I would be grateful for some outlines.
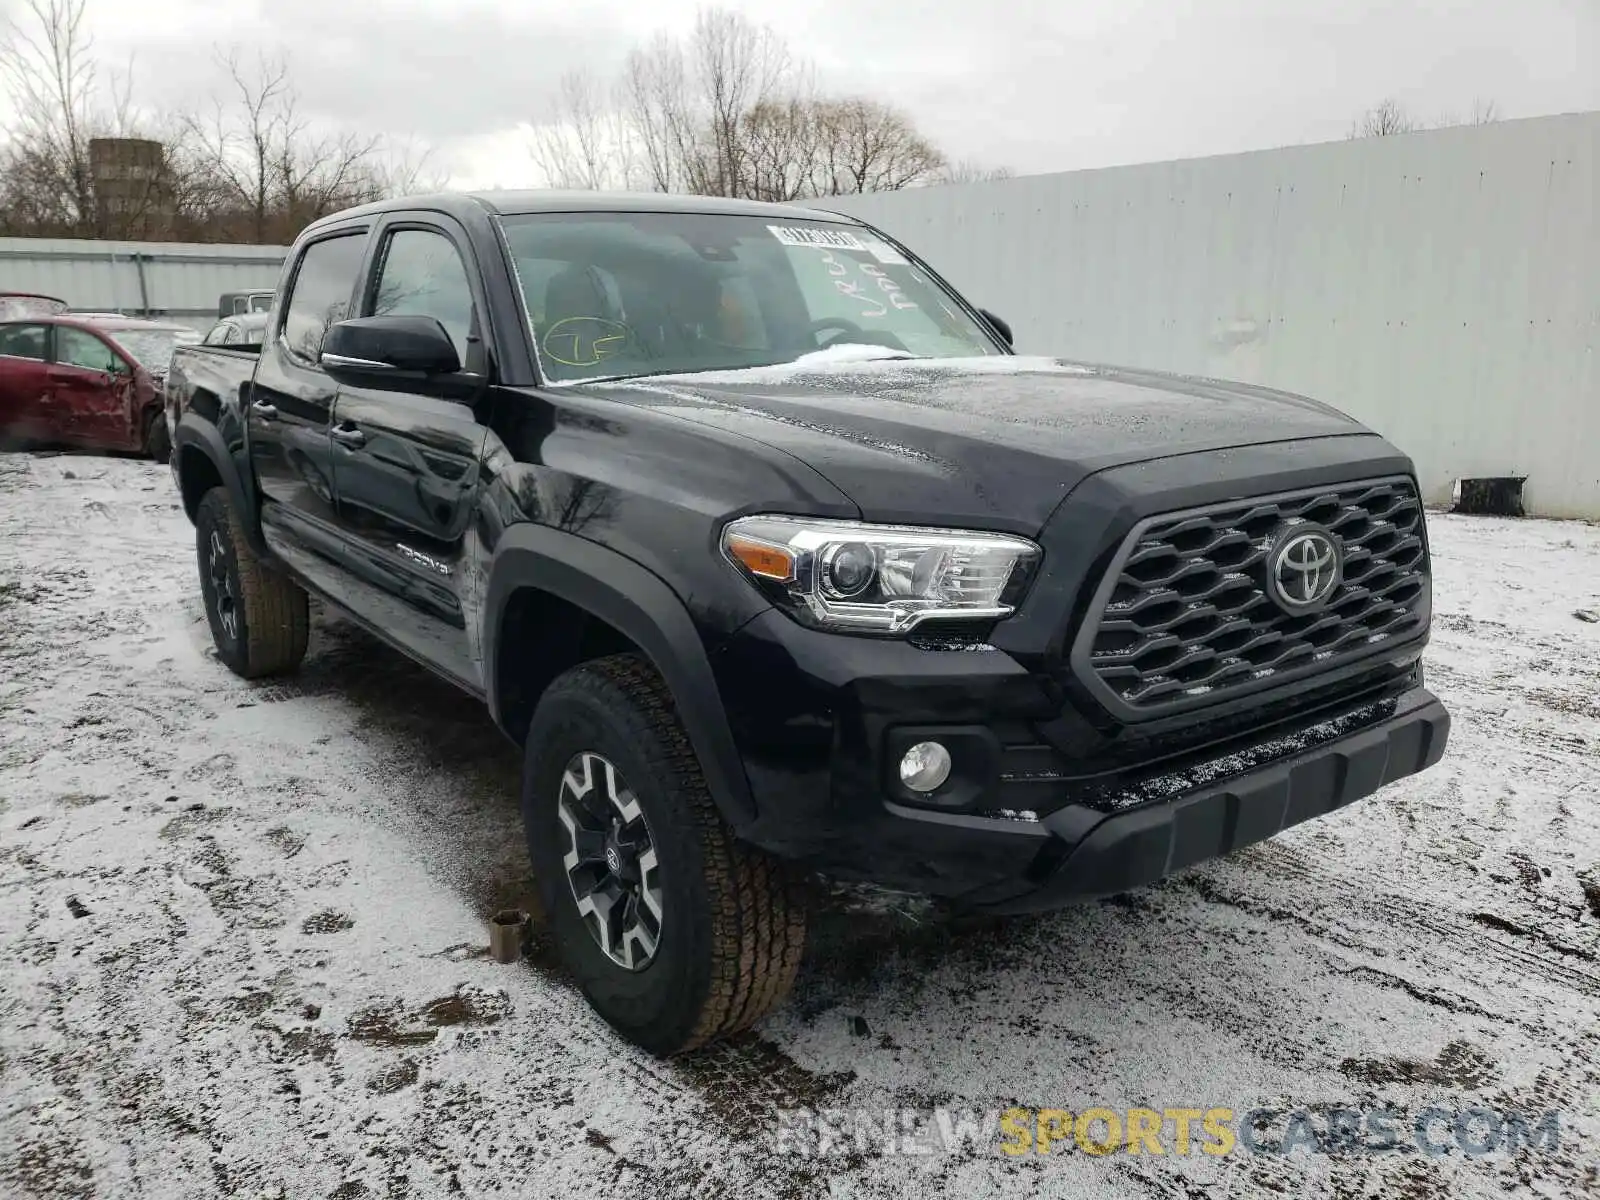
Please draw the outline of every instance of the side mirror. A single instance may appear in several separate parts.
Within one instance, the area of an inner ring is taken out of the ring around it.
[[[355,318],[335,323],[326,331],[320,356],[320,363],[331,371],[373,372],[378,373],[403,372],[430,375],[452,374],[461,370],[459,355],[448,333],[436,318],[419,315],[398,315]]]
[[[989,323],[1009,348],[1014,346],[1013,333],[1009,323],[991,311],[979,308],[979,312]]]

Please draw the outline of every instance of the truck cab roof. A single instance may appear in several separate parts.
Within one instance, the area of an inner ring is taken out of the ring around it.
[[[355,218],[399,211],[429,210],[460,216],[472,208],[498,217],[542,213],[620,212],[648,212],[767,217],[790,220],[824,220],[857,224],[855,217],[804,206],[673,193],[531,189],[421,194],[384,200],[341,211],[316,222],[307,232]]]

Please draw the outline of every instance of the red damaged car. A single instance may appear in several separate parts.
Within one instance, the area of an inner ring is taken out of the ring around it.
[[[130,318],[38,314],[0,317],[0,448],[42,444],[88,449],[144,452],[159,461],[167,460],[171,448],[162,403],[164,382],[174,345],[199,340],[197,333],[185,326]]]

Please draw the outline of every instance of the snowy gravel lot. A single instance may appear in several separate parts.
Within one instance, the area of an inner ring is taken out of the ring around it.
[[[487,958],[483,918],[497,906],[531,901],[515,798],[516,758],[478,706],[345,625],[319,615],[306,668],[293,682],[252,687],[214,659],[196,585],[192,536],[164,467],[109,458],[0,455],[0,1197],[631,1196],[1329,1195],[1354,1198],[1596,1194],[1600,1147],[1600,627],[1573,614],[1600,608],[1600,527],[1434,515],[1436,631],[1426,669],[1456,720],[1443,764],[1350,809],[1141,893],[997,926],[954,924],[913,906],[838,899],[820,918],[795,997],[752,1035],[700,1057],[663,1064],[627,1048],[593,1015],[535,939],[531,961],[505,968]],[[772,1153],[775,1108],[974,1108],[1387,1105],[1561,1112],[1560,1147],[1491,1154],[1091,1155],[1076,1151],[1011,1159],[993,1148],[921,1157],[873,1152],[818,1158]]]

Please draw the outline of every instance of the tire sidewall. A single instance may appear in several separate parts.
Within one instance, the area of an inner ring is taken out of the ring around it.
[[[232,524],[226,500],[220,490],[213,490],[204,497],[197,512],[196,527],[197,566],[199,570],[204,607],[218,655],[231,670],[243,674],[248,668],[249,627]],[[230,638],[220,619],[215,591],[211,579],[209,560],[213,529],[217,534],[222,546],[226,569],[235,599],[238,629],[238,638]]]
[[[668,1053],[689,1038],[710,989],[712,921],[703,849],[679,790],[683,785],[650,728],[650,720],[614,682],[590,675],[581,689],[556,684],[542,702],[530,727],[523,776],[522,804],[530,854],[550,930],[566,964],[593,1007],[621,1033],[649,1049]],[[602,754],[621,772],[645,816],[659,864],[663,894],[662,931],[655,958],[642,970],[631,971],[609,960],[579,916],[562,861],[565,833],[557,816],[562,774],[573,756],[586,750]]]

